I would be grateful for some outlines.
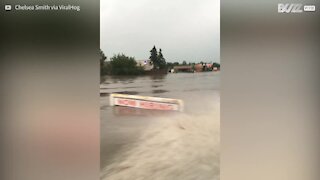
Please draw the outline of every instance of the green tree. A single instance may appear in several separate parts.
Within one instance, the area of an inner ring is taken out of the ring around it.
[[[149,59],[150,59],[153,64],[153,68],[159,70],[159,69],[163,69],[166,68],[166,61],[162,53],[162,49],[159,49],[159,53],[157,50],[155,46],[150,50],[150,54],[151,54]]]
[[[187,65],[187,63],[188,62],[184,61],[183,60],[182,65]]]
[[[216,68],[220,69],[220,64],[216,62],[215,61],[212,65],[212,67],[216,67]]]
[[[102,50],[100,49],[99,53],[100,55],[100,75],[106,75],[107,73],[107,65],[106,60],[107,58]]]
[[[114,55],[110,60],[111,74],[114,75],[139,75],[144,73],[144,69],[143,71],[142,67],[138,67],[134,57],[129,57],[123,54],[116,54],[118,55]]]
[[[150,59],[154,66],[153,68],[155,69],[159,69],[160,67],[159,68],[158,57],[158,53],[156,47],[154,46],[150,51],[151,54],[149,59]]]
[[[180,65],[179,62],[174,62],[173,65],[175,66],[179,66]]]
[[[166,61],[162,53],[162,49],[159,49],[158,60],[159,69],[164,69],[166,66]]]

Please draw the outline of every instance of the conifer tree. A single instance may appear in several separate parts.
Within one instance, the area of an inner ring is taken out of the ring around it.
[[[159,63],[159,68],[162,69],[166,67],[166,62],[165,58],[164,58],[162,53],[162,49],[159,49],[158,61]]]
[[[154,66],[153,68],[155,69],[159,69],[158,57],[158,53],[156,47],[155,46],[150,50],[151,56],[150,54],[150,59]]]

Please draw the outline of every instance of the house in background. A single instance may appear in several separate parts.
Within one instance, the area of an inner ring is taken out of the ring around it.
[[[182,72],[194,72],[193,67],[190,65],[185,65],[181,66],[175,66],[173,67],[173,71],[171,69],[171,72],[175,72],[175,73]]]
[[[153,62],[152,64],[151,60],[137,60],[136,63],[137,61],[137,66],[141,67],[146,71],[151,71],[153,68]]]
[[[195,72],[202,72],[204,68],[203,64],[199,63],[194,65]]]

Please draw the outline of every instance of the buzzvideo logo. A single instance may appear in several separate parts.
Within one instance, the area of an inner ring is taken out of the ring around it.
[[[287,4],[281,3],[279,3],[278,6],[278,13],[295,13],[310,12],[314,12],[315,10],[315,6],[313,5],[309,5],[295,4],[285,3]]]

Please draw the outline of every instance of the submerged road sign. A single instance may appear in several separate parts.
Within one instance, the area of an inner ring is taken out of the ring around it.
[[[110,106],[122,106],[138,108],[154,110],[158,110],[179,111],[183,111],[183,101],[178,99],[162,98],[158,97],[140,96],[135,95],[119,94],[111,94],[110,97]]]

